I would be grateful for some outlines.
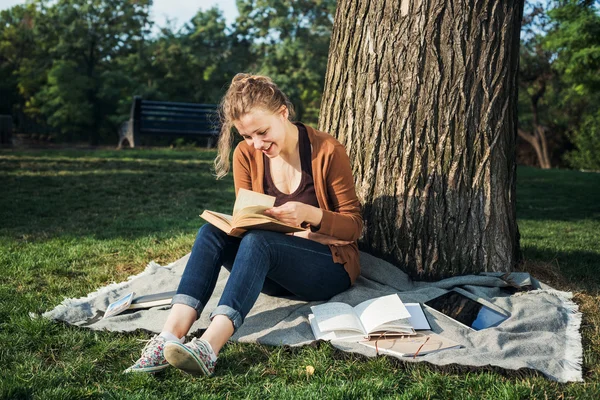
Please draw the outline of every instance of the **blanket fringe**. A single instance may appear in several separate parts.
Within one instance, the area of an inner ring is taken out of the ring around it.
[[[567,341],[565,351],[565,357],[561,363],[565,371],[565,381],[583,381],[582,372],[583,357],[582,340],[580,329],[582,321],[582,315],[577,304],[570,299],[564,299],[564,306],[569,312],[566,333]]]
[[[154,261],[150,261],[142,272],[136,275],[132,275],[127,278],[127,280],[119,283],[114,282],[106,286],[101,287],[95,291],[90,293],[86,296],[78,298],[66,298],[57,306],[51,310],[42,314],[42,317],[49,319],[56,319],[68,308],[80,305],[87,302],[91,299],[100,295],[102,295],[127,286],[133,280],[146,275],[154,273],[159,268],[168,268],[170,269],[175,262],[169,264],[165,266],[162,266]],[[30,312],[30,317],[33,318],[33,317]]]
[[[563,308],[568,311],[567,317],[566,338],[564,357],[559,362],[564,371],[564,375],[560,377],[549,376],[551,378],[560,382],[583,382],[582,372],[583,358],[582,336],[580,332],[583,314],[579,311],[579,307],[573,300],[573,293],[561,291],[554,289],[543,289],[517,293],[513,296],[521,296],[543,294],[549,294],[558,297],[562,302]]]

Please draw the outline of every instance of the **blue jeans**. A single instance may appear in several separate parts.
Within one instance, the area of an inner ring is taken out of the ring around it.
[[[342,264],[334,262],[329,247],[314,241],[274,232],[258,230],[248,231],[242,239],[229,236],[220,230],[209,224],[205,224],[199,230],[176,294],[173,298],[172,304],[185,304],[195,309],[199,318],[214,289],[222,265],[231,272],[218,305],[210,315],[211,320],[217,315],[225,315],[233,322],[234,332],[239,328],[261,292],[274,296],[297,296],[300,300],[313,301],[326,300],[350,287],[351,281]]]

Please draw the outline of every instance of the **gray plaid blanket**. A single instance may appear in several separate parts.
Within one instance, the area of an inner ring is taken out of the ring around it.
[[[531,278],[534,290],[512,294],[507,288],[511,286],[497,274],[470,275],[455,277],[435,282],[414,282],[403,272],[389,263],[365,253],[361,253],[362,274],[351,288],[329,300],[345,302],[353,306],[365,300],[397,292],[403,302],[424,302],[458,286],[509,312],[512,316],[499,326],[476,332],[467,329],[449,319],[426,312],[434,331],[462,344],[464,348],[443,351],[405,360],[411,362],[425,361],[441,366],[453,364],[476,367],[493,366],[514,370],[525,368],[539,371],[549,378],[561,382],[582,381],[582,348],[580,331],[581,315],[570,293],[555,290]],[[44,317],[95,330],[128,331],[140,329],[159,333],[168,315],[168,309],[158,307],[101,319],[103,312],[110,303],[132,290],[138,295],[157,293],[176,289],[189,255],[166,266],[161,266],[153,262],[141,273],[121,283],[114,283],[78,299],[66,299],[54,309],[43,314]],[[261,294],[253,308],[232,339],[241,342],[297,346],[309,344],[315,340],[307,318],[311,307],[322,302],[306,302],[291,298],[280,298]],[[208,327],[208,314],[216,307],[229,273],[223,267],[214,293],[201,316],[189,332]],[[374,350],[360,344],[336,342],[331,344],[344,351],[359,353],[371,357],[376,355]]]

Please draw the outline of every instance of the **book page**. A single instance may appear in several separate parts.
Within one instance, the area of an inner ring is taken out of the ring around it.
[[[230,224],[231,224],[232,220],[233,220],[233,216],[226,214],[207,210],[209,213],[221,219]]]
[[[313,314],[309,314],[308,319],[312,330],[316,340],[337,341],[349,341],[354,342],[359,341],[364,339],[364,335],[355,331],[349,331],[345,330],[337,331],[330,331],[325,333],[320,330]]]
[[[249,206],[236,211],[233,218],[233,225],[239,226],[240,222],[252,218],[258,220],[279,221],[271,216],[264,215],[264,211],[272,207],[256,206]]]
[[[231,223],[232,217],[226,214],[219,213],[207,210],[206,210],[199,216],[204,219],[211,224],[224,232],[229,234],[231,230]]]
[[[254,219],[242,219],[239,225],[236,225],[236,228],[247,229],[245,230],[254,229],[259,229],[283,233],[298,232],[304,231],[305,229],[298,227],[291,226],[278,221],[261,221]]]
[[[412,327],[416,330],[430,330],[431,327],[426,317],[420,304],[418,303],[406,303],[405,305],[410,314],[409,322]]]
[[[402,302],[397,294],[394,294],[368,300],[363,302],[354,307],[355,314],[357,315],[367,333],[376,330],[377,327],[386,323],[407,318],[410,318],[410,314]]]
[[[405,318],[407,319],[403,319],[387,322],[377,326],[375,329],[378,331],[392,331],[392,330],[406,333],[407,334],[411,334],[415,333],[413,328],[410,322],[410,318]]]
[[[316,306],[312,306],[311,309],[317,322],[320,331],[324,333],[336,330],[350,330],[359,332],[366,334],[359,319],[355,314],[353,308],[348,304],[337,302],[331,302]]]
[[[132,303],[129,307],[128,309],[146,309],[161,306],[167,306],[163,308],[165,308],[170,307],[172,299],[170,298],[168,299],[163,299],[151,301],[149,301],[141,303]]]
[[[238,214],[240,210],[241,210],[247,207],[258,206],[264,207],[264,209],[272,208],[275,203],[275,197],[241,188],[240,188],[234,205],[233,214],[234,216]]]

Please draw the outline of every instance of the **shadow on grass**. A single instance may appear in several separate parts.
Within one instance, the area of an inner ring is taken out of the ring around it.
[[[177,151],[166,149],[114,151],[73,149],[69,150],[0,151],[0,185],[5,195],[0,196],[0,235],[16,238],[27,236],[31,239],[91,237],[101,239],[124,238],[132,239],[157,235],[193,234],[204,222],[198,216],[204,208],[229,213],[235,198],[231,177],[217,181],[212,174],[212,160],[216,154],[215,150]],[[518,216],[520,220],[555,221],[595,220],[600,217],[600,174],[561,170],[542,171],[534,168],[520,167],[518,171]],[[593,251],[563,251],[553,252],[536,249],[537,243],[557,235],[552,232],[544,232],[539,238],[531,237],[524,251],[525,259],[541,265],[556,262],[568,282],[584,287],[600,284],[597,270],[600,265],[600,254]]]
[[[524,251],[524,258],[522,263],[517,269],[528,272],[537,279],[557,289],[563,290],[582,291],[587,291],[593,295],[600,294],[600,253],[592,251],[552,251],[528,247]]]
[[[0,173],[0,184],[7,195],[0,197],[0,218],[3,222],[0,231],[12,236],[55,237],[64,235],[91,236],[101,239],[121,237],[132,238],[166,232],[187,232],[205,223],[198,216],[205,209],[230,213],[234,199],[233,183],[230,178],[218,181],[213,178],[208,164],[170,165],[166,168],[159,165],[124,163],[117,168],[111,163],[91,163],[89,167],[82,168],[81,164],[73,164],[72,169],[61,166],[58,170],[45,175],[31,175],[32,171],[20,170],[20,174],[10,175]],[[112,169],[127,169],[118,172]]]
[[[131,159],[154,160],[187,160],[192,159],[213,160],[216,155],[216,150],[209,150],[200,148],[193,150],[182,150],[162,148],[130,149],[122,151],[112,150],[86,149],[74,148],[72,149],[34,149],[22,150],[0,149],[0,160],[5,157],[8,158],[17,157],[20,159],[25,159],[30,158],[36,160],[42,160],[46,157],[51,158],[63,157],[73,159],[97,158],[108,159]]]
[[[529,167],[520,167],[518,171],[517,188],[517,218],[529,220],[544,220],[567,221],[586,219],[595,219],[600,220],[600,173],[586,173],[568,170],[541,170]]]
[[[17,172],[17,176],[22,175],[26,176],[32,173],[39,174],[44,172],[65,174],[70,175],[74,174],[97,173],[103,172],[117,174],[119,170],[126,171],[138,171],[149,174],[163,172],[167,172],[179,169],[185,170],[194,169],[199,169],[212,175],[213,157],[199,157],[194,154],[190,157],[172,158],[156,158],[138,157],[124,158],[102,157],[95,156],[83,158],[38,157],[0,158],[0,170],[7,172]]]

